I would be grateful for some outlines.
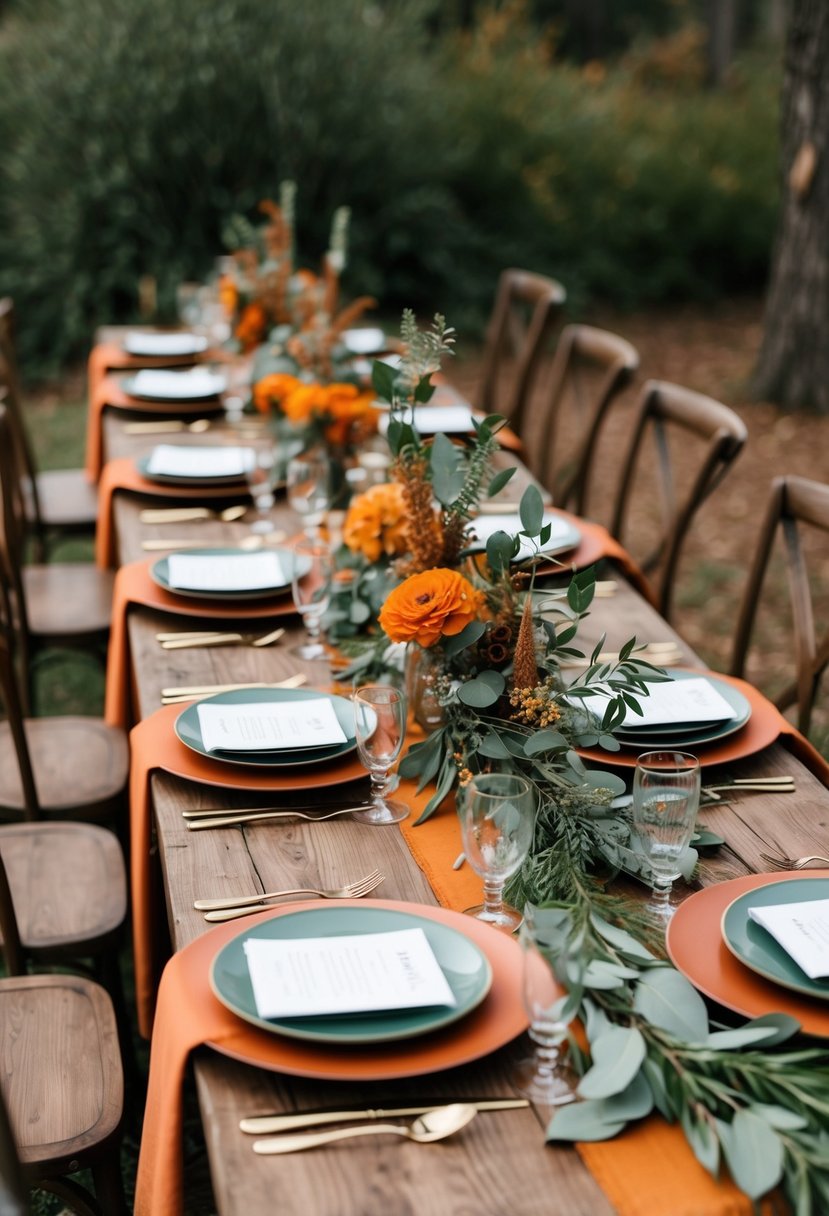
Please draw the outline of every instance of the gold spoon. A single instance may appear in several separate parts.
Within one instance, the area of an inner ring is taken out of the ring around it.
[[[141,542],[142,551],[151,552],[174,550],[186,550],[203,548],[212,549],[220,547],[216,541],[198,540],[191,538],[176,538],[168,540],[145,540]],[[278,544],[286,540],[286,533],[282,530],[274,530],[267,534],[258,534],[244,537],[232,547],[251,552],[260,550],[270,544]]]
[[[418,1143],[431,1143],[455,1134],[474,1119],[477,1113],[475,1106],[466,1104],[456,1103],[430,1111],[414,1120],[410,1125],[384,1124],[355,1127],[304,1135],[287,1134],[256,1141],[252,1144],[254,1152],[264,1155],[279,1154],[299,1151],[354,1137],[382,1134],[391,1134],[405,1137]]]

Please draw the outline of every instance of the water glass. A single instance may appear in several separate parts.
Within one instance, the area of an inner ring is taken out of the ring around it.
[[[524,909],[524,918],[519,937],[523,950],[523,999],[530,1022],[528,1034],[535,1047],[534,1054],[517,1065],[514,1080],[517,1089],[538,1105],[553,1108],[573,1101],[576,1096],[577,1075],[561,1058],[561,1046],[567,1037],[569,1020],[563,1011],[567,993],[557,980],[555,969],[556,960],[567,957],[567,935],[571,926],[565,910],[552,908],[538,908],[528,902]]]
[[[699,803],[701,778],[699,762],[694,756],[676,751],[655,751],[640,755],[636,767],[633,786],[633,825],[641,841],[651,870],[652,897],[647,909],[661,921],[667,921],[673,913],[670,897],[673,881],[680,876],[679,859],[692,837]]]
[[[407,817],[409,809],[404,803],[387,799],[391,767],[399,756],[405,736],[407,719],[407,703],[405,693],[391,685],[368,685],[357,689],[353,696],[357,745],[360,760],[370,772],[372,805],[364,810],[354,812],[352,818],[363,823],[379,826],[397,823]]]
[[[465,910],[470,915],[510,934],[521,925],[522,912],[503,904],[503,889],[507,880],[518,871],[532,844],[535,821],[535,802],[532,787],[525,778],[511,774],[476,774],[464,789],[461,807],[459,811],[464,849],[469,864],[484,880],[484,903]]]
[[[330,503],[330,463],[325,456],[313,453],[307,453],[289,460],[287,470],[287,496],[289,505],[305,520],[305,531],[312,537],[317,535],[319,526]]]
[[[305,540],[298,543],[293,550],[292,592],[294,604],[302,616],[309,640],[295,648],[292,652],[304,660],[313,660],[327,657],[327,651],[321,640],[321,619],[329,605],[334,566],[333,556],[329,547],[319,540]]]
[[[246,479],[258,516],[251,525],[251,529],[254,533],[267,534],[272,530],[273,524],[269,514],[275,503],[274,489],[276,468],[275,442],[270,436],[264,436],[249,443],[252,459],[246,470]]]
[[[238,426],[242,419],[246,405],[250,397],[250,388],[252,373],[250,361],[246,357],[235,356],[222,363],[219,369],[224,378],[225,386],[221,395],[221,401],[227,424],[232,427]]]

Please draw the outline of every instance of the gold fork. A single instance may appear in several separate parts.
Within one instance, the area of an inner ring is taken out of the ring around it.
[[[283,890],[246,897],[219,899],[195,899],[194,908],[205,913],[204,919],[212,923],[228,920],[258,911],[267,901],[306,894],[319,896],[324,899],[361,898],[374,890],[384,881],[384,875],[375,869],[369,874],[360,879],[336,888],[303,888]]]
[[[775,856],[770,854],[762,853],[760,855],[764,862],[776,869],[785,870],[798,870],[804,868],[814,861],[819,861],[829,866],[829,858],[822,855],[810,855],[795,859],[784,856]]]
[[[166,637],[160,641],[161,647],[166,650],[244,644],[259,648],[267,647],[279,641],[285,633],[284,628],[278,628],[268,633],[260,636],[247,633],[219,633],[196,635],[184,635],[178,638]]]

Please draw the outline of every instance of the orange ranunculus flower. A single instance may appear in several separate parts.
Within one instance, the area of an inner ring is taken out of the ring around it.
[[[298,382],[297,386],[283,398],[281,404],[282,412],[293,423],[299,425],[308,423],[323,410],[325,401],[325,389],[317,383],[309,384]]]
[[[267,317],[264,307],[259,302],[252,302],[245,307],[236,328],[236,337],[239,341],[244,351],[249,351],[262,342],[265,336],[267,327]]]
[[[390,592],[379,615],[379,625],[393,642],[415,641],[424,647],[431,647],[442,635],[451,636],[458,634],[469,624],[479,617],[484,605],[483,596],[465,577],[456,571],[443,568],[435,568],[411,576]]]
[[[343,539],[350,551],[362,553],[370,562],[376,562],[384,552],[388,556],[395,556],[403,553],[407,550],[405,504],[402,486],[398,483],[387,483],[374,486],[354,498],[349,507],[343,527]]]
[[[295,376],[285,373],[271,373],[257,382],[253,389],[253,398],[256,409],[263,413],[268,413],[273,406],[280,407],[287,396],[300,386],[300,382]]]
[[[336,383],[328,386],[326,404],[319,412],[331,419],[326,429],[326,438],[334,445],[344,445],[349,442],[360,442],[376,433],[380,413],[372,406],[376,395],[372,392],[361,392],[355,385]]]

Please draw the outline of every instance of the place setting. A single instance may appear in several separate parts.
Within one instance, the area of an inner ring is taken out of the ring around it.
[[[666,942],[671,961],[702,993],[730,1011],[752,1018],[775,1012],[791,1015],[799,1022],[803,1034],[829,1040],[829,869],[806,872],[752,874],[708,887],[691,895],[678,907],[668,926]]]
[[[629,706],[622,722],[613,731],[618,751],[595,745],[578,749],[583,758],[623,767],[635,767],[639,752],[665,747],[695,752],[702,766],[717,765],[750,756],[774,743],[780,734],[782,717],[775,706],[745,681],[716,673],[677,669],[663,682],[650,685],[648,695],[639,702],[641,713]],[[578,700],[583,711],[599,722],[606,698],[599,695]],[[653,650],[647,657],[652,666],[660,666],[660,654]],[[629,659],[635,663],[639,653],[634,650]]]

